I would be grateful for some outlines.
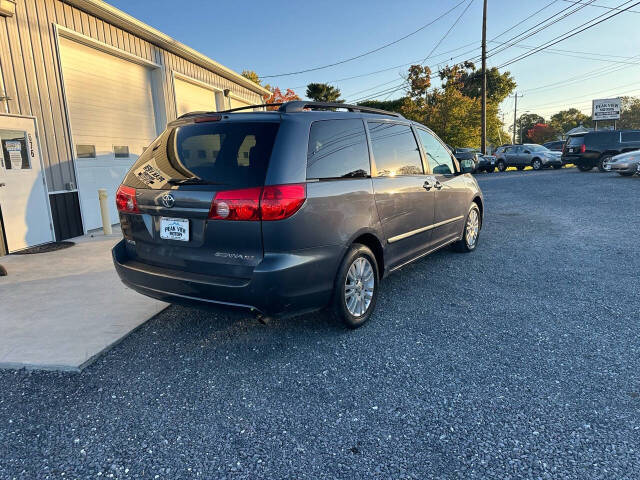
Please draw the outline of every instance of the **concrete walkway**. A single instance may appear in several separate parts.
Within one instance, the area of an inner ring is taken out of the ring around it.
[[[0,262],[8,271],[8,276],[0,278],[0,368],[22,368],[79,371],[94,360],[100,353],[120,340],[134,329],[165,308],[167,304],[140,295],[124,286],[120,281],[113,267],[110,249],[121,237],[120,229],[114,229],[114,235],[104,236],[101,232],[74,239],[74,247],[48,253],[0,257]]]

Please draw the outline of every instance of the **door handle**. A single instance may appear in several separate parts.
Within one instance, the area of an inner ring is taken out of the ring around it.
[[[435,187],[437,190],[441,190],[443,188],[443,184],[441,182],[437,181],[436,180]]]
[[[425,181],[423,185],[423,189],[424,187],[427,191],[431,190],[432,186],[433,186],[429,181]]]

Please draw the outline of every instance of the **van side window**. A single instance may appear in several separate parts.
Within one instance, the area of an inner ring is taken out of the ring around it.
[[[366,177],[370,176],[369,154],[363,122],[359,119],[340,119],[313,122],[311,126],[307,157],[307,179],[326,179]]]
[[[418,135],[420,139],[427,159],[433,174],[453,174],[455,170],[454,164],[450,154],[445,148],[432,134],[425,130],[417,129]]]
[[[378,176],[419,175],[424,173],[422,162],[416,140],[410,127],[406,125],[384,122],[368,122],[371,139],[373,153],[376,164]]]

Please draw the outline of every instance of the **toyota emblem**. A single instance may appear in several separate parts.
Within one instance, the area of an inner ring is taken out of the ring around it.
[[[171,208],[173,207],[175,203],[175,199],[174,198],[171,194],[167,193],[162,196],[161,201],[163,205],[167,208]]]

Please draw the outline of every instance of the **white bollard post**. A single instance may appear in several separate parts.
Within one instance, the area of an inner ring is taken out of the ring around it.
[[[107,189],[102,188],[98,190],[98,194],[100,205],[101,214],[103,227],[103,233],[106,235],[112,235],[112,230],[109,212]]]

